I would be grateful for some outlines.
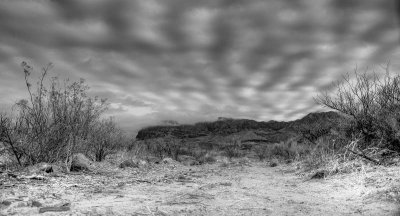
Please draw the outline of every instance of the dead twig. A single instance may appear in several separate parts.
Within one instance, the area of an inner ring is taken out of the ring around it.
[[[369,157],[364,154],[356,152],[350,149],[348,149],[350,152],[359,156],[372,162],[378,165],[380,165],[382,164],[378,161]]]

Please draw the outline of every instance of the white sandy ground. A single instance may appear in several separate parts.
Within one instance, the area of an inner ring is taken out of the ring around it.
[[[71,203],[71,210],[66,212],[47,212],[39,215],[175,215],[399,215],[399,203],[387,200],[388,194],[387,190],[395,185],[400,185],[400,167],[382,167],[356,173],[332,176],[325,179],[316,179],[310,180],[306,177],[297,175],[289,166],[280,166],[272,168],[261,162],[252,162],[245,164],[232,164],[225,166],[218,164],[187,167],[177,163],[157,165],[149,169],[136,169],[130,168],[123,170],[116,169],[100,174],[89,174],[48,176],[48,181],[28,180],[6,187],[0,187],[1,191],[0,201],[5,200],[12,200],[12,205],[1,207],[0,215],[34,215],[39,214],[39,207],[30,207],[33,200],[39,201],[45,206],[52,206],[67,203]]]

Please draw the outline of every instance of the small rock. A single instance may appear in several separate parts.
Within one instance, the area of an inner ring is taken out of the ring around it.
[[[271,162],[270,165],[270,167],[276,167],[278,164],[275,162]]]
[[[71,164],[70,171],[74,171],[91,170],[91,166],[92,162],[83,154],[81,153],[79,153],[72,156],[72,160]]]
[[[39,209],[39,213],[52,212],[57,212],[70,211],[70,203],[67,203],[60,206],[50,207],[43,207]]]
[[[192,156],[184,155],[179,155],[178,157],[178,161],[181,162],[188,160],[194,160],[196,159]]]
[[[19,202],[16,206],[17,208],[26,207],[29,205],[25,202]]]
[[[51,164],[45,163],[41,163],[39,167],[38,167],[40,171],[47,172],[45,173],[49,173],[53,172],[53,168]]]
[[[223,182],[221,183],[220,184],[220,185],[225,186],[232,186],[232,183],[230,182]]]
[[[53,172],[53,166],[51,164],[43,162],[27,167],[26,170],[27,171],[30,173],[35,173],[44,172],[49,173]]]
[[[217,156],[215,157],[216,161],[216,162],[229,164],[230,162],[229,158],[225,156]]]
[[[326,177],[327,176],[327,172],[325,171],[319,171],[317,172],[311,176],[311,179],[321,179]]]
[[[182,175],[180,175],[177,177],[179,178],[177,179],[182,181],[183,180],[187,180],[188,178]]]
[[[152,156],[147,156],[146,159],[148,163],[150,163],[159,164],[160,160],[160,158]]]
[[[184,160],[186,161],[182,161],[182,164],[186,166],[190,166],[199,165],[200,163],[198,161],[194,160]]]
[[[13,203],[12,202],[8,200],[5,200],[1,202],[1,205],[8,206],[9,206]]]
[[[33,202],[32,200],[31,206],[34,207],[40,207],[43,205],[41,203],[35,200]]]
[[[139,168],[139,161],[132,159],[128,159],[130,160],[126,160],[122,162],[119,166],[121,168],[131,167],[132,168]]]
[[[148,165],[148,162],[144,160],[139,160],[139,164],[140,166],[144,166]]]
[[[163,164],[170,164],[174,163],[174,160],[171,158],[164,158],[162,161]]]

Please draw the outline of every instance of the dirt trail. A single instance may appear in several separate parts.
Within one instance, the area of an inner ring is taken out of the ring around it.
[[[58,201],[71,202],[71,211],[64,213],[68,215],[221,215],[395,215],[397,209],[395,204],[378,200],[368,196],[369,188],[363,182],[364,180],[355,174],[334,177],[327,179],[307,180],[292,173],[285,172],[279,167],[272,168],[260,163],[243,166],[237,166],[221,167],[217,165],[211,165],[191,167],[178,167],[171,171],[165,172],[158,170],[147,173],[139,182],[129,171],[111,176],[107,179],[99,178],[94,181],[103,181],[97,187],[71,189],[73,181],[85,183],[84,176],[78,176],[63,189],[58,191],[60,195]],[[16,210],[15,214],[31,214],[38,211],[28,207]],[[63,211],[56,213],[46,213],[41,215],[63,215]]]

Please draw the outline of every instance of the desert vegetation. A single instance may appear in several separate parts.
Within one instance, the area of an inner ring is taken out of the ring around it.
[[[356,70],[334,83],[334,92],[322,92],[314,99],[318,103],[337,112],[312,113],[299,120],[288,122],[259,122],[252,120],[226,118],[220,117],[216,122],[202,122],[191,125],[180,125],[176,123],[144,128],[137,133],[136,140],[128,136],[117,125],[114,119],[105,115],[108,105],[106,99],[88,96],[89,87],[83,79],[72,82],[67,79],[60,81],[58,77],[51,77],[50,73],[53,66],[49,64],[38,73],[27,63],[23,62],[21,76],[25,81],[28,98],[19,100],[9,112],[3,111],[0,115],[0,140],[2,144],[1,153],[12,157],[13,161],[20,166],[33,165],[42,162],[52,163],[62,162],[66,167],[70,166],[72,155],[80,153],[94,161],[102,161],[118,151],[127,151],[131,157],[145,159],[154,157],[158,160],[168,157],[178,161],[189,157],[201,164],[205,162],[214,162],[217,155],[229,158],[251,157],[263,161],[297,162],[302,164],[306,170],[316,170],[328,167],[336,167],[328,173],[337,173],[339,165],[359,158],[378,165],[387,163],[388,159],[397,156],[400,150],[400,131],[398,110],[400,97],[399,75],[391,75],[388,68],[383,76],[369,71],[360,72]],[[31,81],[32,73],[36,73],[37,81]]]
[[[29,98],[20,100],[14,105],[14,110],[0,114],[0,141],[3,146],[3,154],[11,155],[20,166],[33,165],[42,162],[52,163],[61,161],[67,165],[71,162],[72,154],[82,153],[96,161],[102,161],[110,153],[125,146],[129,142],[128,138],[112,119],[103,117],[107,104],[106,100],[88,96],[88,87],[83,79],[72,82],[65,80],[61,81],[56,77],[50,77],[51,64],[43,68],[36,83],[31,80],[32,73],[38,73],[24,61],[21,65]]]
[[[249,177],[244,172],[244,167],[253,163],[263,167],[284,167],[299,176],[309,178],[325,178],[344,173],[348,174],[364,172],[370,168],[390,169],[390,165],[398,165],[398,157],[400,150],[400,117],[398,113],[400,105],[400,75],[390,75],[388,70],[382,76],[374,72],[355,72],[334,83],[334,92],[323,92],[316,96],[315,101],[321,105],[334,110],[329,112],[311,113],[300,119],[287,122],[260,122],[244,119],[220,118],[213,122],[202,122],[191,125],[181,125],[172,120],[164,121],[162,125],[154,126],[141,129],[135,138],[129,136],[119,127],[113,118],[106,115],[108,104],[106,99],[89,96],[89,87],[83,79],[77,81],[61,80],[57,77],[51,77],[52,64],[44,67],[39,74],[28,64],[23,61],[21,77],[25,82],[28,98],[17,101],[12,110],[5,110],[0,113],[0,156],[9,159],[1,165],[0,172],[16,178],[15,170],[31,170],[38,166],[40,171],[54,172],[54,167],[61,167],[62,172],[67,175],[74,171],[83,170],[76,163],[96,164],[97,168],[86,170],[103,176],[126,175],[117,177],[132,183],[131,176],[146,175],[146,180],[140,179],[136,182],[153,183],[163,181],[170,183],[174,181],[185,182],[189,176],[195,172],[213,176],[216,168],[220,172],[232,169],[251,182],[251,179],[267,179],[264,173]],[[399,200],[398,186],[392,186],[378,192],[393,201]],[[233,185],[225,183],[210,183],[211,187]],[[37,80],[33,82],[32,73],[36,73]],[[126,183],[118,182],[119,187]],[[377,181],[371,177],[368,181]],[[267,187],[268,183],[259,183]],[[158,176],[156,181],[152,175]],[[70,209],[64,206],[60,209]]]

